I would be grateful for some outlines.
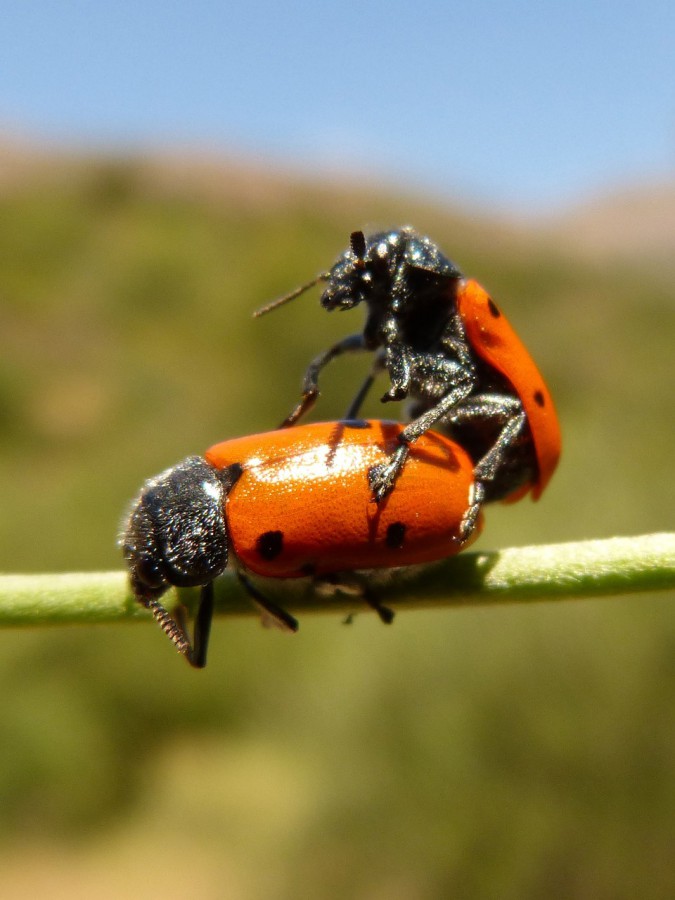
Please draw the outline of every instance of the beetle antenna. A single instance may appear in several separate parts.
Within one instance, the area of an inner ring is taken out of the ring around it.
[[[350,238],[350,248],[356,260],[357,266],[362,267],[364,265],[367,248],[366,240],[363,231],[358,230],[351,233]]]
[[[258,318],[283,305],[293,300],[320,282],[328,280],[330,276],[330,272],[323,272],[307,283],[297,288],[285,295],[272,301],[254,312],[252,317]]]

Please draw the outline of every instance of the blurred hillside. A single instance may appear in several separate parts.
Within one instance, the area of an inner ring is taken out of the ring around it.
[[[624,264],[649,265],[667,269],[669,279],[675,264],[675,182],[657,184],[649,183],[598,196],[578,207],[553,217],[547,227],[552,237],[571,246],[587,259],[624,259]]]
[[[197,675],[175,658],[155,628],[137,627],[0,634],[5,705],[0,738],[0,852],[11,896],[33,896],[41,884],[71,896],[74,883],[94,899],[114,857],[119,894],[125,877],[144,877],[145,896],[193,897],[195,881],[168,878],[160,855],[147,849],[160,841],[196,864],[202,897],[594,898],[672,897],[675,887],[672,847],[675,841],[675,622],[671,596],[607,603],[401,615],[390,630],[364,615],[349,630],[330,619],[303,622],[297,639],[263,632],[253,620],[216,625],[210,669]],[[360,328],[362,312],[326,316],[313,293],[256,322],[250,312],[327,267],[345,247],[350,231],[410,223],[436,240],[456,262],[490,289],[539,362],[559,406],[564,436],[564,462],[541,502],[490,509],[481,548],[672,529],[675,500],[671,461],[675,423],[672,354],[675,326],[673,190],[629,194],[525,227],[356,183],[316,183],[238,162],[178,153],[121,158],[85,157],[4,142],[0,155],[0,570],[46,571],[120,567],[115,535],[126,505],[146,477],[220,439],[275,426],[294,403],[307,360],[338,337]],[[368,364],[349,359],[327,371],[316,419],[340,416]],[[368,413],[392,416],[373,399]]]

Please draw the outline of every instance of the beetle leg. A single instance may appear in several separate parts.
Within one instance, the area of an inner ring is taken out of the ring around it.
[[[485,496],[485,486],[483,482],[477,480],[473,483],[469,497],[469,505],[460,523],[459,532],[460,540],[464,543],[470,538],[475,529]]]
[[[254,604],[261,612],[263,616],[263,620],[270,618],[275,626],[284,631],[294,633],[298,631],[299,626],[297,620],[288,612],[265,597],[244,573],[237,570],[237,577]]]
[[[410,390],[411,368],[409,354],[403,344],[397,342],[387,347],[386,358],[386,366],[391,382],[391,387],[381,398],[382,402],[398,401],[406,399]]]
[[[388,315],[380,325],[378,336],[384,347],[384,360],[391,384],[391,388],[381,398],[382,402],[396,401],[405,399],[410,391],[411,369],[410,351],[401,338],[400,327],[398,320],[394,315]]]
[[[214,597],[213,582],[209,582],[201,588],[200,604],[195,618],[193,638],[193,644],[186,656],[190,665],[196,668],[203,668],[206,664],[207,653],[214,608]]]
[[[460,405],[448,415],[447,421],[454,425],[460,426],[478,418],[501,419],[504,423],[501,431],[488,452],[477,462],[474,472],[477,479],[486,482],[494,480],[508,450],[520,435],[526,421],[526,415],[519,400],[513,397],[496,394],[475,395],[470,402]]]
[[[465,380],[443,397],[437,405],[428,410],[408,425],[399,435],[400,446],[393,452],[387,463],[371,467],[368,477],[374,501],[380,503],[394,487],[396,480],[401,473],[409,452],[409,445],[433,426],[438,420],[443,418],[451,409],[459,404],[470,394],[473,387],[473,379],[465,375]]]
[[[521,433],[526,421],[526,415],[524,411],[510,418],[500,433],[494,444],[477,464],[474,471],[475,477],[481,481],[492,481],[501,465],[508,450]]]
[[[326,593],[341,593],[356,597],[376,612],[382,623],[391,625],[395,614],[390,608],[381,603],[371,590],[365,579],[352,572],[342,572],[323,575],[314,579],[314,585],[317,590]],[[345,619],[345,624],[351,624],[352,613]]]
[[[360,410],[375,380],[375,372],[372,370],[364,380],[357,393],[352,400],[344,416],[345,420],[354,420],[358,419]]]
[[[506,420],[497,438],[488,451],[476,464],[474,468],[475,483],[470,505],[464,517],[461,528],[462,539],[466,540],[473,530],[486,494],[486,486],[494,480],[510,449],[522,433],[526,420],[526,415],[518,399],[497,395],[476,396],[470,403],[456,409],[448,419],[455,425],[461,425],[477,417],[481,418],[492,417]]]
[[[284,420],[279,427],[285,428],[293,425],[314,405],[320,394],[318,380],[319,374],[325,366],[338,356],[350,352],[365,350],[364,340],[362,334],[355,334],[347,337],[330,347],[314,359],[307,368],[304,378],[301,400]]]
[[[374,382],[377,375],[381,372],[384,367],[384,359],[382,355],[378,355],[375,360],[371,371],[365,379],[346,412],[344,418],[348,420],[353,420],[358,418],[360,413],[361,407],[367,396]]]
[[[366,585],[364,585],[363,594],[363,599],[368,606],[376,612],[382,623],[387,625],[392,623],[395,615],[393,610],[380,602],[378,598],[374,595]]]
[[[386,463],[372,466],[368,473],[368,482],[375,502],[380,503],[391,491],[404,466],[409,453],[409,446],[401,443],[391,455]]]

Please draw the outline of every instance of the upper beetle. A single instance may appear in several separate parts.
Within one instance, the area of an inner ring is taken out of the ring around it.
[[[415,445],[393,496],[377,507],[369,501],[368,474],[372,467],[384,464],[396,445],[403,426],[398,423],[360,420],[312,424],[225,441],[210,448],[203,456],[192,456],[147,482],[131,509],[121,540],[135,598],[151,611],[169,638],[194,667],[204,667],[213,607],[212,581],[231,564],[247,592],[264,614],[286,630],[296,631],[297,621],[265,596],[251,580],[249,574],[274,578],[310,577],[361,596],[388,623],[394,615],[370,593],[366,579],[355,577],[353,571],[406,566],[434,561],[457,553],[467,545],[465,519],[475,520],[473,462],[463,448],[441,435],[429,431]],[[181,609],[172,616],[159,600],[169,587],[202,586],[201,599],[191,643]]]
[[[409,399],[410,422],[398,435],[398,444],[388,460],[369,474],[374,499],[379,502],[390,492],[401,473],[413,442],[434,425],[467,448],[475,464],[475,511],[486,501],[517,499],[530,491],[537,500],[557,467],[561,444],[559,423],[551,395],[530,354],[488,293],[475,281],[465,277],[431,240],[406,227],[365,237],[361,230],[352,233],[349,247],[330,270],[257,312],[258,316],[295,297],[317,283],[326,282],[320,303],[327,310],[348,310],[364,302],[367,308],[364,330],[340,340],[313,360],[305,375],[302,399],[281,426],[293,425],[311,407],[319,395],[318,374],[333,359],[344,352],[375,351],[374,367],[356,396],[347,415],[356,415],[379,369],[386,370],[391,384],[381,401]],[[469,518],[465,522],[467,536],[473,524]]]

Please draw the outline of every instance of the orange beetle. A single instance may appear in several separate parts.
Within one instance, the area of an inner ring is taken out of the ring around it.
[[[247,573],[274,578],[310,577],[340,587],[340,573],[427,563],[458,553],[480,532],[481,519],[467,540],[463,538],[465,518],[476,520],[473,463],[462,447],[437,433],[425,432],[411,449],[410,457],[392,495],[379,505],[372,502],[367,477],[372,468],[383,463],[397,444],[402,424],[381,421],[346,420],[297,427],[229,440],[211,447],[203,457],[193,456],[147,482],[132,508],[121,540],[135,598],[151,611],[169,638],[194,667],[204,667],[213,606],[212,582],[230,563],[257,606],[285,630],[297,631],[297,622],[289,613],[269,601],[250,580]],[[194,646],[189,639],[182,617],[173,618],[158,600],[171,587],[202,586],[201,604],[195,620]],[[370,595],[364,582],[360,593],[387,623],[394,615]],[[353,587],[353,576],[343,582]]]
[[[312,407],[319,395],[319,374],[332,360],[345,353],[373,351],[373,369],[351,404],[348,416],[356,416],[377,372],[385,370],[391,384],[381,401],[408,400],[408,421],[388,459],[368,474],[373,497],[378,503],[392,492],[405,467],[411,446],[430,428],[437,429],[465,447],[473,459],[476,490],[475,514],[483,502],[514,501],[531,491],[534,500],[540,496],[558,464],[562,435],[553,402],[531,354],[487,293],[474,279],[468,279],[431,239],[408,227],[367,235],[360,231],[352,232],[349,247],[328,271],[258,311],[261,315],[294,298],[321,281],[326,284],[320,300],[324,310],[349,310],[363,303],[367,313],[362,333],[348,335],[319,354],[306,370],[301,399],[282,424],[291,427]],[[472,519],[465,519],[466,535],[471,533]]]

